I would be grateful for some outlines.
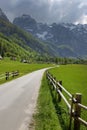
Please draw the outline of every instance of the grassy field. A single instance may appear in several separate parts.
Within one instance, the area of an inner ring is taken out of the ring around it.
[[[83,103],[86,107],[87,105],[87,65],[66,65],[64,66],[60,66],[59,68],[55,68],[50,70],[50,73],[54,75],[54,78],[55,76],[57,80],[62,80],[63,84],[63,85],[71,94],[80,93],[82,94],[82,105]],[[66,126],[67,124],[66,120],[68,121],[67,111],[66,104],[65,106],[63,100],[62,102],[58,104],[62,111],[62,119],[65,119],[63,120],[65,123]],[[82,108],[81,113],[81,117],[87,121],[87,111],[84,111]],[[87,130],[87,128],[83,126],[81,126],[81,130]],[[63,129],[65,130],[64,126]]]
[[[65,104],[63,100],[62,100],[59,104],[57,98],[58,96],[55,91],[53,91],[51,86],[48,85],[48,81],[47,81],[45,76],[44,76],[39,94],[37,106],[37,110],[34,116],[34,120],[35,130],[68,130],[69,122],[70,117],[68,113],[68,109]],[[49,70],[50,73],[53,74],[56,79],[64,81],[63,82],[63,86],[72,94],[78,93],[82,93],[82,103],[87,106],[87,72],[87,66],[85,65],[62,65],[62,66],[54,68]],[[87,112],[82,110],[82,112],[81,117],[87,121]],[[87,128],[81,125],[81,129],[79,130],[87,130]],[[72,123],[72,130],[73,130],[73,121]]]
[[[61,66],[58,68],[51,69],[50,71],[54,76],[54,78],[55,76],[57,80],[62,80],[63,84],[64,87],[72,94],[78,93],[82,93],[82,101],[86,106],[87,104],[87,65],[64,65],[66,66]]]
[[[8,59],[3,59],[5,60],[0,61],[0,75],[5,74],[5,72],[9,72],[16,71],[18,70],[19,72],[19,76],[22,76],[23,75],[31,72],[37,70],[48,67],[53,66],[49,64],[31,64],[23,63],[16,61],[12,61]],[[5,77],[4,79],[0,79],[0,84],[6,82]],[[11,80],[12,80],[12,78],[8,79]]]

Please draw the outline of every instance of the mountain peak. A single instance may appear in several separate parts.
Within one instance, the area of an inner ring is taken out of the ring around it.
[[[24,14],[23,13],[22,18],[31,18],[31,16],[26,14]]]
[[[3,12],[1,8],[0,9],[0,19],[2,19],[8,21],[9,21],[7,17]]]
[[[34,29],[36,30],[37,23],[36,23],[35,19],[34,19],[29,15],[25,14],[21,15],[23,16],[17,17],[13,20],[13,23],[16,24],[17,22],[18,26],[25,28],[23,29],[28,29],[26,28],[30,26],[31,28],[30,29],[34,27],[36,27]]]

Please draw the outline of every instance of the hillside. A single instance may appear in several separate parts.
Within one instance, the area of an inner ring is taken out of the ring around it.
[[[50,48],[54,48],[53,49],[52,52],[57,56],[59,55],[65,57],[86,57],[87,59],[87,25],[79,25],[81,24],[75,25],[71,23],[59,23],[61,24],[54,23],[50,25],[45,24],[41,23],[39,23],[29,15],[22,15],[22,16],[15,18],[13,22],[14,24],[20,27],[28,32],[30,32],[37,38],[38,38],[47,44]],[[53,52],[54,50],[56,51],[54,52]]]
[[[37,56],[40,55],[51,55],[51,48],[49,52],[48,50],[48,46],[33,36],[31,36],[33,35],[23,30],[9,22],[9,20],[7,20],[7,18],[4,13],[3,14],[1,10],[0,17],[0,42],[2,46],[2,43],[4,47],[2,48],[8,48],[3,50],[3,53],[4,51],[6,56],[8,52],[10,53],[14,53],[12,54],[14,55],[18,54],[17,55],[22,57],[21,54],[22,56],[22,52],[23,50],[23,55],[27,55],[28,57],[32,57],[36,58],[36,54]],[[17,52],[17,47],[18,48],[21,48],[19,49],[18,50]],[[7,43],[7,47],[5,47],[6,45]],[[8,49],[9,51],[7,51]]]
[[[17,58],[26,59],[26,58],[30,60],[30,59],[34,59],[34,57],[38,54],[36,52],[32,51],[29,47],[25,46],[25,49],[16,43],[12,40],[1,33],[0,34],[0,53],[4,58],[4,56],[7,57],[12,57]]]

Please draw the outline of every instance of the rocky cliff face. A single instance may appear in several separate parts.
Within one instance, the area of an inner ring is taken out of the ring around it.
[[[2,19],[8,21],[9,21],[7,17],[3,12],[1,8],[0,9],[0,19]]]

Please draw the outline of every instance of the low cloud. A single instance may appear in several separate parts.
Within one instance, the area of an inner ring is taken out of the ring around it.
[[[28,14],[32,16],[34,18],[39,22],[52,23],[54,22],[59,23],[63,22],[74,23],[78,22],[83,23],[87,23],[87,0],[36,0],[38,1],[34,0],[10,0],[6,1],[8,0],[2,0],[4,1],[0,1],[0,4],[3,11],[7,14],[8,18],[12,21],[14,18],[23,14]]]

